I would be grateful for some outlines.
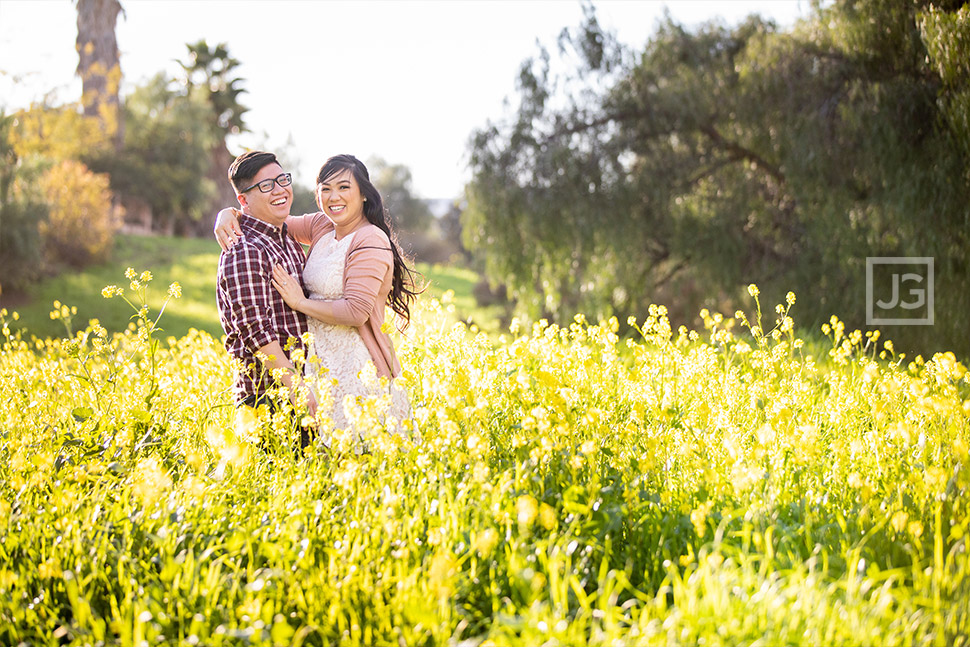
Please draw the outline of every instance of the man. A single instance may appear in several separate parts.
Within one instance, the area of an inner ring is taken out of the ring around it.
[[[253,413],[244,408],[267,404],[271,409],[273,404],[266,392],[275,384],[274,374],[288,390],[291,403],[298,409],[302,391],[306,393],[309,415],[315,415],[317,405],[313,393],[304,387],[302,378],[290,359],[290,352],[303,347],[302,336],[308,330],[305,316],[289,308],[272,285],[273,266],[280,263],[290,275],[301,277],[306,258],[302,247],[287,235],[284,222],[289,213],[293,198],[290,174],[285,173],[272,152],[251,151],[237,157],[229,168],[228,174],[242,211],[239,221],[241,235],[238,242],[220,255],[217,279],[217,303],[229,353],[241,366],[234,380],[234,393],[237,404],[237,420]],[[309,445],[309,434],[304,428],[301,432],[301,449]]]

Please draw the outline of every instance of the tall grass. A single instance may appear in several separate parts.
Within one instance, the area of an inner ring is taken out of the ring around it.
[[[218,341],[201,330],[166,338],[151,327],[156,311],[143,312],[134,329],[112,335],[92,325],[68,338],[27,341],[5,324],[0,366],[0,409],[4,437],[0,457],[0,638],[2,644],[505,645],[967,645],[970,626],[967,489],[970,484],[970,387],[965,369],[949,354],[911,361],[897,358],[884,343],[830,322],[826,354],[814,358],[794,335],[788,305],[778,307],[777,326],[760,320],[756,301],[747,317],[705,313],[703,331],[671,330],[663,307],[653,307],[633,340],[617,339],[618,322],[521,325],[497,338],[473,333],[447,315],[450,303],[426,298],[407,333],[396,338],[415,415],[411,437],[388,435],[377,421],[383,402],[360,402],[355,415],[368,434],[370,453],[358,454],[348,436],[336,433],[331,452],[316,446],[303,458],[294,455],[280,415],[255,421],[272,441],[260,450],[233,435],[229,361]],[[140,297],[123,286],[137,309]]]

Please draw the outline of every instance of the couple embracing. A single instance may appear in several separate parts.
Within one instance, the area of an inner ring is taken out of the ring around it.
[[[299,216],[290,216],[293,197],[291,178],[271,152],[251,151],[237,157],[228,174],[241,208],[220,211],[213,231],[223,250],[219,263],[217,282],[217,302],[228,351],[238,366],[234,387],[238,418],[250,408],[275,406],[268,392],[276,385],[287,387],[291,403],[299,410],[304,402],[311,417],[319,412],[333,421],[333,427],[357,433],[344,407],[345,400],[390,393],[391,408],[387,415],[400,422],[411,416],[406,393],[394,382],[401,369],[385,327],[385,304],[407,325],[410,317],[409,306],[418,291],[391,232],[380,193],[370,181],[366,167],[352,155],[338,155],[326,160],[317,177],[316,199],[320,212]],[[307,358],[304,375],[291,359],[298,350]],[[302,426],[300,444],[303,449],[312,439],[312,430]],[[329,384],[329,396],[317,392],[318,384]],[[367,372],[376,373],[377,379],[366,379]]]

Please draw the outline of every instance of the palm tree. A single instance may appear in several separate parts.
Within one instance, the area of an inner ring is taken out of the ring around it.
[[[249,110],[239,102],[239,95],[247,91],[240,87],[242,79],[232,77],[240,62],[229,54],[227,43],[220,43],[213,48],[204,40],[185,45],[189,51],[188,62],[179,61],[184,73],[189,87],[201,87],[206,91],[207,97],[215,112],[218,126],[226,135],[237,134],[245,129],[243,114]]]
[[[123,141],[123,120],[120,108],[119,91],[121,78],[120,57],[115,32],[117,17],[122,8],[118,0],[77,0],[77,36],[76,45],[79,56],[77,71],[82,80],[82,102],[85,114],[99,119],[105,131],[114,141],[116,149],[120,149]]]
[[[210,152],[210,162],[207,176],[215,185],[217,193],[212,202],[211,210],[233,205],[236,201],[235,194],[227,179],[227,170],[233,159],[226,141],[229,136],[247,130],[243,116],[249,110],[239,102],[239,96],[247,91],[241,87],[243,80],[234,76],[240,62],[229,54],[227,43],[221,43],[212,48],[204,39],[187,45],[188,60],[179,62],[184,72],[186,84],[189,92],[196,88],[202,90],[212,108],[215,118],[213,126],[216,140]],[[211,226],[211,222],[203,221],[198,224],[199,233],[207,233]]]

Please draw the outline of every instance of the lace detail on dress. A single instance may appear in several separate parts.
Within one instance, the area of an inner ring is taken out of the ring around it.
[[[324,323],[311,317],[308,321],[310,331],[313,335],[313,353],[317,359],[308,363],[307,372],[312,382],[320,376],[330,379],[332,401],[318,401],[320,409],[329,414],[336,429],[344,429],[359,433],[353,422],[355,412],[359,411],[358,398],[384,395],[371,360],[370,355],[355,327]],[[331,300],[343,297],[343,282],[346,254],[354,235],[350,234],[337,241],[334,232],[329,232],[315,245],[305,265],[303,277],[311,299]],[[389,413],[401,421],[410,416],[410,406],[405,393],[391,380],[391,405]]]

